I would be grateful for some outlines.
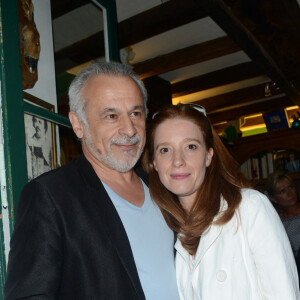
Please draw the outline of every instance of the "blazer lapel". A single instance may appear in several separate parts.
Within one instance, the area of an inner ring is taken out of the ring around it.
[[[212,224],[203,234],[201,237],[199,245],[197,251],[195,259],[197,260],[197,264],[200,262],[205,254],[209,249],[217,240],[221,234],[223,229],[223,226],[219,226]],[[215,215],[214,221],[215,221],[219,218],[219,214],[226,210],[227,208],[227,202],[221,196],[220,205],[220,209],[219,213],[216,217]]]
[[[145,299],[144,293],[140,282],[137,270],[132,252],[128,238],[125,229],[119,216],[112,202],[107,193],[100,180],[89,163],[83,155],[82,157],[81,170],[84,180],[91,189],[92,191],[90,194],[93,199],[100,207],[99,212],[100,216],[99,217],[103,223],[103,225],[106,230],[107,234],[111,240],[122,263],[129,276],[136,291],[140,299]]]
[[[212,245],[216,242],[220,235],[222,231],[223,227],[221,226],[212,225],[201,237],[199,245],[197,251],[195,259],[197,265],[200,261],[201,261],[203,257]]]

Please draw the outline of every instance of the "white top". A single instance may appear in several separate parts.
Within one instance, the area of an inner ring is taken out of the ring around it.
[[[300,300],[298,276],[292,250],[284,228],[277,213],[266,196],[254,190],[248,189],[242,189],[242,201],[238,210],[239,214],[235,215],[232,220],[223,226],[213,226],[203,234],[194,259],[183,247],[178,238],[175,247],[177,251],[176,258],[176,267],[177,281],[181,300],[261,300]],[[226,202],[221,199],[224,209],[226,209]]]
[[[147,186],[143,183],[145,197],[144,202],[142,207],[138,207],[130,203],[122,198],[106,185],[104,186],[110,197],[121,219],[127,234],[137,268],[138,273],[145,296],[147,300],[179,300],[178,290],[176,283],[175,263],[174,258],[174,233],[168,227],[159,209],[150,197],[149,190]]]

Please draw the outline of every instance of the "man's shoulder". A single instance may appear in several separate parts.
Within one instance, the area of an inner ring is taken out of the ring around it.
[[[20,199],[26,199],[26,203],[30,198],[32,203],[42,203],[49,202],[53,206],[55,201],[57,207],[58,202],[60,206],[67,202],[66,199],[74,199],[74,197],[83,197],[91,185],[91,180],[87,179],[87,173],[92,178],[96,175],[91,174],[88,163],[84,157],[80,157],[74,159],[65,165],[56,169],[45,173],[27,183],[23,188]]]
[[[66,190],[70,188],[75,189],[76,186],[80,185],[80,183],[88,177],[87,174],[92,177],[92,169],[90,165],[86,159],[82,154],[80,157],[73,159],[65,165],[57,168],[48,172],[46,172],[30,181],[27,185],[32,186],[40,186],[54,191],[60,187],[65,187]]]
[[[60,179],[58,178],[64,177],[64,179],[66,175],[75,175],[79,169],[83,162],[82,163],[83,158],[81,155],[80,157],[73,159],[65,165],[45,173],[34,179],[31,181],[45,182],[51,180]]]

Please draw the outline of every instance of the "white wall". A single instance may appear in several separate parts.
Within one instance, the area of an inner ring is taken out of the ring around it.
[[[52,104],[55,106],[55,112],[57,112],[57,99],[56,86],[55,73],[54,54],[53,39],[52,28],[51,7],[50,0],[32,0],[34,7],[34,18],[38,32],[39,30],[40,37],[40,44],[41,48],[40,52],[40,56],[38,64],[38,80],[35,84],[33,88],[25,90],[28,93],[42,100]],[[58,127],[56,126],[57,161],[60,165],[60,145],[59,140]]]
[[[34,17],[37,29],[40,35],[40,43],[41,47],[40,56],[38,64],[38,80],[35,85],[32,89],[27,89],[26,92],[41,99],[54,105],[57,112],[57,103],[56,86],[55,77],[54,56],[53,43],[52,26],[51,13],[50,0],[32,0],[34,7]]]

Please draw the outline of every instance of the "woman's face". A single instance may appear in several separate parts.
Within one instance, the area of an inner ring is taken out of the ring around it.
[[[274,188],[274,194],[271,200],[275,202],[282,207],[287,207],[295,205],[297,202],[297,193],[294,184],[287,179],[286,178],[277,182],[277,183]]]
[[[153,165],[159,176],[162,183],[168,190],[177,195],[180,202],[184,209],[190,210],[194,202],[196,193],[204,179],[206,168],[210,165],[213,154],[213,149],[211,148],[207,151],[202,132],[193,122],[183,119],[172,119],[162,122],[157,128],[154,137],[154,158]]]

